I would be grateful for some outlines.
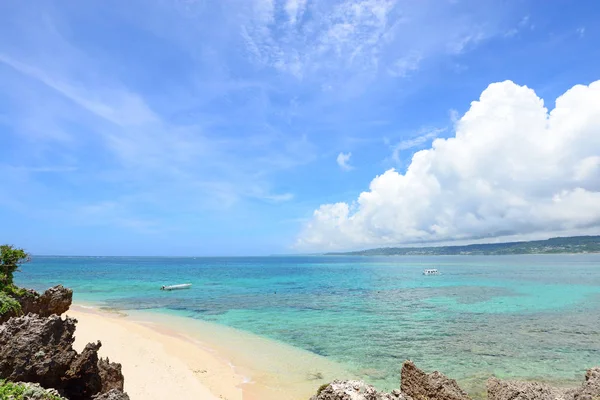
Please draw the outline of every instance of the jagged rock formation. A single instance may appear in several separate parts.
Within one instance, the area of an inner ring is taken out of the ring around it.
[[[48,289],[41,295],[32,290],[29,290],[29,295],[18,299],[21,303],[23,314],[33,313],[45,317],[55,314],[60,315],[67,311],[72,303],[73,291],[60,285],[58,285]]]
[[[427,374],[415,366],[413,362],[409,360],[403,363],[401,374],[401,392],[415,399],[442,400],[470,400],[468,394],[459,387],[455,380],[448,378],[440,372],[436,371],[430,374]]]
[[[123,376],[121,370],[121,364],[117,363],[111,363],[108,358],[104,359],[100,358],[97,363],[98,367],[98,373],[99,373],[102,385],[100,392],[105,393],[113,391],[117,391],[122,392],[124,388],[124,381]]]
[[[394,399],[401,400],[470,400],[469,396],[458,385],[455,380],[450,379],[437,371],[430,374],[427,374],[415,366],[412,361],[407,361],[402,365],[401,378],[401,390],[395,390],[390,393],[379,392],[373,387],[361,381],[352,380],[348,381],[335,381],[325,387],[323,387],[317,395],[312,397],[311,400],[390,400]]]
[[[580,389],[577,390],[574,394],[574,400],[597,400],[600,396],[600,367],[595,367],[590,369],[586,371],[585,381]]]
[[[52,315],[46,318],[32,314],[20,317],[13,318],[0,326],[0,378],[12,381],[22,381],[38,383],[43,387],[56,389],[64,396],[72,400],[88,400],[111,389],[122,392],[124,380],[120,364],[99,359],[97,352],[101,345],[100,342],[88,344],[80,355],[73,348],[76,319],[67,317],[63,320],[58,315]]]
[[[311,400],[410,400],[410,398],[402,394],[399,390],[395,390],[390,393],[379,392],[372,386],[357,380],[352,380],[340,381],[336,380],[321,389],[315,396],[311,397]]]
[[[490,378],[487,383],[488,400],[593,400],[600,399],[600,367],[596,367],[587,371],[584,384],[580,388],[572,389],[557,388],[542,383],[502,380],[495,378]]]
[[[395,390],[390,393],[379,392],[373,387],[361,381],[354,380],[342,381],[337,380],[328,385],[323,385],[311,400],[450,400],[470,400],[469,396],[458,386],[455,380],[450,379],[438,372],[427,374],[415,366],[412,361],[407,361],[402,365],[401,378],[401,391]],[[583,385],[579,388],[573,388],[569,389],[552,387],[548,385],[535,382],[509,381],[490,378],[487,383],[487,400],[600,400],[600,367],[596,367],[587,371]]]
[[[16,381],[23,381],[40,383],[44,387],[50,388],[59,383],[62,387],[61,379],[66,373],[77,354],[72,347],[75,324],[75,320],[68,318],[64,321],[58,316],[44,318],[34,315],[30,315],[23,317],[13,318],[0,326],[0,378]]]
[[[92,398],[92,400],[130,400],[129,396],[125,393],[116,389],[113,389],[109,391],[108,392],[97,395]]]
[[[14,297],[20,303],[22,315],[26,315],[30,313],[36,314],[45,317],[55,314],[60,315],[68,310],[72,302],[73,291],[60,285],[47,289],[42,295],[33,290],[27,290],[22,294]],[[9,319],[18,315],[13,312],[9,312],[0,316],[0,323],[4,323]]]

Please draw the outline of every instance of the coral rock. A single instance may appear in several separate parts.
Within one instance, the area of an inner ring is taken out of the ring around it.
[[[116,389],[113,389],[108,392],[102,394],[96,395],[96,396],[91,399],[93,400],[130,400],[129,396],[125,393]]]
[[[415,399],[442,400],[470,400],[470,397],[458,385],[455,380],[447,378],[446,376],[436,371],[430,374],[427,374],[415,366],[411,360],[404,362],[401,372],[401,391],[405,394],[410,396]]]
[[[76,320],[69,318],[63,320],[57,316],[43,318],[31,314],[23,317],[13,318],[0,326],[0,378],[16,381],[36,382],[47,388],[58,388],[62,378],[69,369],[77,354],[72,346]]]
[[[18,299],[21,304],[23,313],[25,314],[32,313],[45,317],[55,314],[60,315],[67,311],[72,303],[73,291],[60,285],[47,289],[44,293],[40,295],[36,292],[30,289],[25,296],[22,296]]]
[[[340,381],[336,380],[328,385],[321,388],[317,394],[310,399],[313,400],[410,400],[410,398],[402,394],[399,390],[395,390],[390,393],[379,392],[372,386],[357,380],[352,380]]]
[[[122,391],[124,381],[120,365],[99,359],[97,352],[101,346],[100,342],[88,344],[80,355],[72,347],[74,337],[76,320],[68,317],[63,320],[56,314],[46,318],[33,314],[25,316],[11,319],[0,326],[0,379],[38,383],[45,388],[53,388],[71,400],[88,400],[97,395],[111,391]]]

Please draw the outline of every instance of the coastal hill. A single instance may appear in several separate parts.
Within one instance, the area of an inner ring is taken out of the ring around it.
[[[346,252],[326,253],[326,255],[389,256],[393,256],[424,255],[428,256],[441,255],[509,255],[532,254],[589,253],[600,253],[600,236],[575,236],[573,237],[560,237],[543,240],[514,242],[464,245],[456,246],[414,247],[396,247],[378,248],[358,251]]]

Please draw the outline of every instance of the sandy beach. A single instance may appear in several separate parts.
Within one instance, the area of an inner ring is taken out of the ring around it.
[[[76,306],[66,314],[78,320],[74,347],[79,351],[89,342],[101,339],[102,345],[99,354],[121,364],[125,378],[125,390],[133,400],[154,399],[226,399],[233,400],[242,399],[242,392],[239,386],[243,381],[243,377],[234,373],[230,365],[216,354],[194,345],[184,338],[175,336],[132,321],[119,314],[94,311]]]
[[[324,358],[287,345],[233,329],[187,318],[141,312],[128,315],[118,312],[109,312],[76,304],[66,314],[78,320],[74,347],[80,351],[89,342],[100,340],[102,344],[99,354],[121,364],[125,380],[125,390],[133,400],[171,399],[290,400],[309,398],[322,383],[349,375],[338,365]]]

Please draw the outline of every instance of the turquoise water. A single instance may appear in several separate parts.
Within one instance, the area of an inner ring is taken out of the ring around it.
[[[427,370],[437,369],[457,379],[471,392],[482,391],[484,379],[491,375],[529,379],[543,379],[568,383],[581,381],[585,369],[600,364],[600,255],[545,255],[541,256],[362,257],[165,258],[115,257],[37,257],[18,274],[17,284],[40,290],[59,282],[74,289],[76,300],[124,310],[156,310],[219,323],[288,343],[340,362],[356,374],[381,388],[390,389],[398,386],[400,364],[410,358]],[[191,290],[167,292],[158,290],[160,285],[193,282]],[[423,268],[439,268],[442,276],[422,276]]]

